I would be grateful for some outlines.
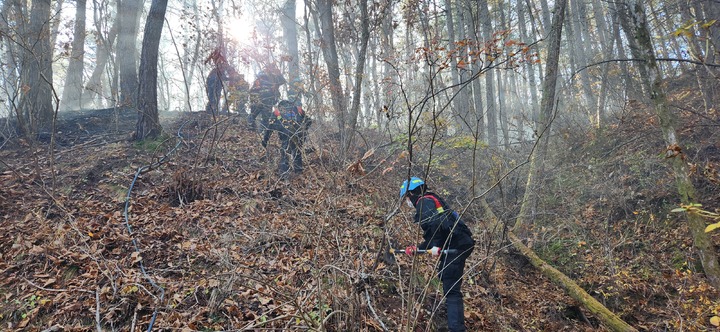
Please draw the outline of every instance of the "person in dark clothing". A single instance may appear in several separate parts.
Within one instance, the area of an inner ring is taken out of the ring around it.
[[[239,73],[233,66],[228,66],[227,71],[227,85],[224,87],[227,95],[227,100],[223,107],[223,112],[228,113],[231,108],[236,112],[241,113],[245,113],[245,103],[247,100],[249,85],[245,80],[244,75]]]
[[[238,111],[244,108],[242,97],[247,95],[248,85],[244,79],[244,75],[238,73],[236,69],[221,57],[216,57],[213,61],[215,65],[208,75],[206,82],[206,92],[208,99],[205,110],[207,112],[215,114],[220,110],[220,105],[223,104],[222,113],[229,113],[229,109],[231,105]],[[220,102],[225,98],[225,103]]]
[[[413,255],[418,249],[430,251],[433,256],[439,256],[438,272],[442,283],[444,296],[446,300],[448,327],[450,332],[461,332],[466,331],[464,320],[464,306],[461,288],[466,259],[472,254],[475,243],[470,230],[467,226],[442,198],[428,190],[427,186],[421,178],[413,177],[408,180],[404,181],[400,190],[400,198],[405,197],[407,205],[415,208],[414,222],[419,224],[423,231],[423,242],[415,246],[408,246],[405,251],[407,255]],[[454,249],[454,252],[443,253],[443,249]]]
[[[210,72],[206,80],[206,92],[208,99],[205,110],[207,113],[217,114],[219,107],[224,84],[228,81],[224,62],[219,62]]]
[[[304,112],[301,106],[298,106],[293,102],[286,100],[281,100],[273,111],[273,115],[269,122],[269,127],[271,131],[277,131],[281,142],[281,156],[279,164],[279,174],[283,177],[287,177],[291,170],[298,174],[303,172],[303,167],[301,150],[304,139],[311,122]]]
[[[263,146],[266,145],[272,132],[268,130],[268,122],[273,107],[278,101],[280,97],[279,87],[287,82],[276,66],[271,63],[264,70],[257,74],[256,78],[250,90],[251,113],[248,118],[248,124],[252,130],[256,130],[256,119],[259,114],[261,117],[261,123],[264,131]]]

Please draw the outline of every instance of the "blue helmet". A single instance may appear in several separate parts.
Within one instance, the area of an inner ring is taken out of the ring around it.
[[[400,198],[402,198],[406,194],[408,190],[413,190],[422,185],[425,184],[423,180],[417,177],[411,177],[408,185],[408,180],[404,181],[401,186],[400,191]]]

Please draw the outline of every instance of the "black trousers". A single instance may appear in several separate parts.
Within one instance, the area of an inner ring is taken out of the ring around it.
[[[281,176],[288,174],[291,170],[297,173],[302,173],[303,169],[301,150],[301,143],[300,138],[297,132],[293,132],[284,127],[283,129],[278,132],[281,143],[281,156],[279,164],[279,172]]]
[[[217,76],[212,76],[207,79],[206,84],[206,93],[208,98],[208,102],[205,111],[216,115],[219,109],[220,99],[222,94],[223,86],[222,82]]]
[[[438,267],[439,273],[439,277],[442,282],[444,296],[446,300],[448,327],[450,332],[465,332],[466,328],[464,322],[464,307],[463,296],[461,290],[463,273],[464,275],[465,262],[472,252],[473,247],[454,254],[443,254]]]

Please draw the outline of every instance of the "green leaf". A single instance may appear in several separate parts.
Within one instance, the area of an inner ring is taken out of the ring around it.
[[[684,212],[688,210],[685,208],[676,208],[670,211],[675,213],[679,212]]]

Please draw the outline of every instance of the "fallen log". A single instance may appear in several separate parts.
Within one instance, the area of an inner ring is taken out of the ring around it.
[[[569,295],[597,317],[601,323],[613,331],[622,332],[637,332],[637,330],[608,309],[588,293],[573,280],[541,259],[533,250],[528,247],[511,231],[508,231],[507,237],[516,249],[529,260],[531,264],[554,283],[564,289]],[[481,204],[485,209],[487,218],[497,224],[501,222],[484,199],[481,199]]]

